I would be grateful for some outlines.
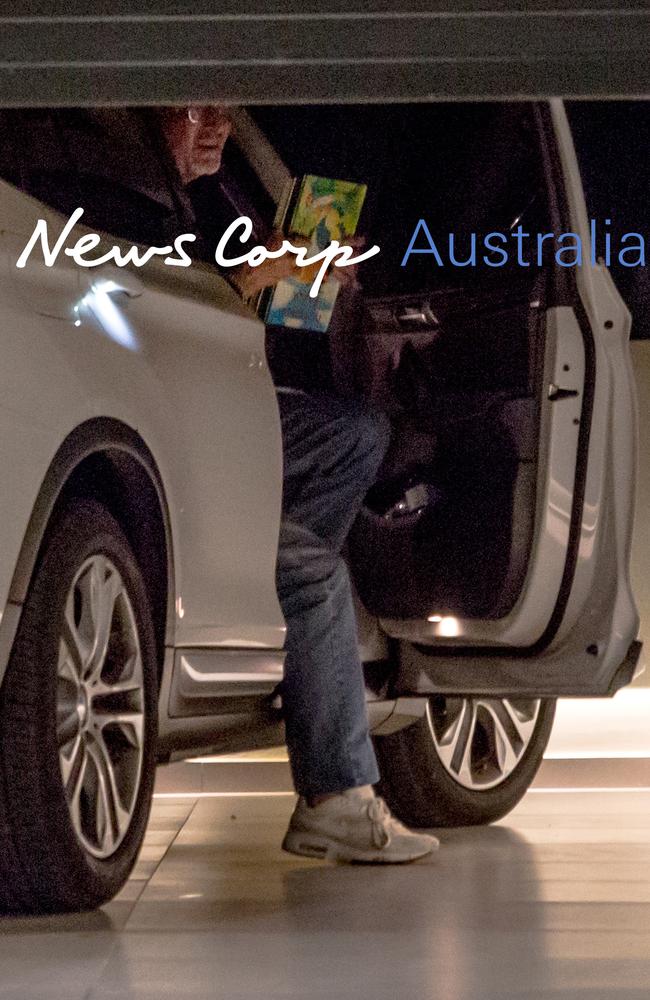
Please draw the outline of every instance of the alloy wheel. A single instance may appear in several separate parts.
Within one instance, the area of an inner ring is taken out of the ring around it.
[[[519,699],[455,698],[436,696],[429,700],[427,707],[427,720],[438,756],[445,769],[458,784],[473,791],[481,791],[496,787],[507,779],[521,761],[534,734],[541,704],[540,699]]]
[[[144,750],[145,718],[144,672],[138,630],[132,605],[120,572],[108,557],[98,554],[86,560],[77,572],[66,599],[57,668],[57,734],[61,772],[72,825],[81,844],[94,857],[105,860],[115,853],[127,834],[136,807],[141,780]]]

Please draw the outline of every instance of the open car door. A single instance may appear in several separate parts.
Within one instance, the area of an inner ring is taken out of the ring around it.
[[[628,351],[630,317],[603,263],[590,264],[592,228],[586,214],[577,162],[562,103],[554,100],[544,129],[563,231],[579,235],[584,253],[583,267],[566,268],[564,287],[544,312],[545,345],[539,394],[540,410],[536,514],[532,545],[524,584],[513,608],[495,623],[441,617],[442,621],[387,623],[388,630],[403,640],[399,688],[408,691],[445,690],[495,694],[592,695],[612,693],[632,677],[641,647],[636,641],[638,618],[630,588],[629,573],[636,438],[634,387]]]
[[[388,647],[398,659],[394,692],[405,696],[432,692],[539,696],[608,694],[630,680],[639,656],[638,617],[630,589],[628,567],[634,486],[635,401],[628,355],[629,315],[591,241],[599,233],[587,218],[578,167],[562,101],[547,104],[248,109],[256,127],[254,168],[268,193],[278,189],[278,159],[290,174],[315,173],[368,183],[365,233],[383,249],[361,272],[362,300],[332,323],[329,340],[331,386],[381,405],[393,422],[393,446],[349,539],[349,564],[360,600],[361,631],[376,638],[367,644],[366,659],[384,659]],[[473,258],[480,233],[518,246],[503,267]],[[570,257],[558,235],[570,234],[582,257]],[[260,155],[260,130],[268,142],[267,156]],[[290,333],[291,351],[305,349]]]

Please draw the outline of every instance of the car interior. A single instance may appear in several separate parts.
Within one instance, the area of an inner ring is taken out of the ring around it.
[[[520,266],[514,261],[497,268],[452,265],[447,254],[448,233],[455,233],[455,260],[468,259],[472,233],[508,232],[521,223],[527,232],[552,230],[548,187],[542,167],[540,126],[533,105],[482,104],[441,105],[256,107],[246,109],[293,175],[314,174],[365,183],[368,191],[358,229],[368,245],[379,244],[382,252],[360,266],[360,289],[339,295],[328,334],[267,328],[268,353],[276,384],[361,397],[382,408],[392,418],[393,434],[391,449],[348,539],[348,558],[358,595],[368,612],[382,618],[422,617],[433,612],[496,620],[514,606],[525,576],[534,527],[540,389],[544,347],[544,314],[554,295],[552,267]],[[249,214],[270,228],[274,208],[254,173],[242,166],[243,151],[231,142],[219,182],[231,191],[237,214]],[[413,232],[423,217],[444,261],[441,268],[431,254],[413,254],[401,265]],[[208,219],[213,178],[203,178],[194,185],[200,217]]]

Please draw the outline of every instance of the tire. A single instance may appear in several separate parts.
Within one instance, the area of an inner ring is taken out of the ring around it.
[[[505,700],[476,698],[457,699],[435,696],[429,699],[425,715],[416,723],[392,735],[374,738],[381,776],[378,790],[394,813],[406,824],[416,827],[456,827],[491,823],[507,814],[521,799],[531,784],[540,765],[551,733],[555,711],[555,700],[509,699]],[[502,752],[506,741],[500,735],[505,732],[509,737],[508,757]],[[467,756],[461,752],[468,746],[472,749]]]
[[[119,525],[104,507],[92,500],[74,500],[58,514],[48,530],[30,586],[0,696],[0,909],[6,913],[35,913],[93,909],[107,902],[120,890],[132,870],[145,833],[153,791],[157,729],[157,656],[148,596],[136,560]]]

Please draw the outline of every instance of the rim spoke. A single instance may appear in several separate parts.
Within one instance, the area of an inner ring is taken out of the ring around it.
[[[75,737],[79,737],[79,716],[76,708],[68,710],[68,713],[63,715],[57,722],[57,742],[60,749],[68,745]]]
[[[449,770],[461,779],[468,778],[470,771],[472,738],[476,727],[476,704],[470,699],[463,699],[459,713],[442,736],[438,744],[440,755]]]
[[[475,698],[439,698],[429,701],[429,726],[440,761],[451,776],[466,788],[479,791],[495,787],[507,778],[520,762],[535,732],[541,704],[540,700],[526,700]]]
[[[482,701],[482,706],[488,714],[493,728],[494,746],[498,768],[504,777],[510,774],[517,764],[521,756],[523,745],[520,739],[516,728],[508,724],[510,717],[501,701]]]
[[[511,722],[515,728],[522,743],[527,744],[535,728],[539,709],[539,703],[536,703],[533,711],[527,716],[517,710],[510,699],[504,699],[501,703]]]
[[[85,754],[84,741],[82,736],[79,732],[74,741],[71,751],[67,755],[61,749],[59,754],[64,787],[67,791],[69,784],[74,773],[79,771],[83,766]],[[59,743],[60,748],[66,744]]]
[[[94,819],[97,842],[104,853],[108,853],[118,836],[117,821],[113,813],[109,783],[104,768],[99,764],[97,755],[92,754],[96,772],[95,809]]]
[[[82,846],[95,857],[107,858],[117,850],[128,830],[138,798],[145,742],[144,671],[137,625],[129,597],[120,573],[108,557],[97,553],[81,565],[69,591],[60,640],[57,670],[57,735],[61,771],[73,827]]]
[[[70,679],[77,681],[83,676],[90,652],[87,644],[82,637],[74,620],[74,599],[72,594],[66,605],[63,624],[62,644],[68,656],[60,656],[59,671],[60,676],[70,676]]]
[[[93,633],[91,653],[86,671],[86,679],[92,681],[100,676],[104,664],[112,627],[116,601],[122,588],[121,578],[104,557],[97,556],[94,560],[90,570],[87,593]]]
[[[122,804],[115,777],[114,765],[107,747],[103,739],[96,736],[92,748],[91,752],[97,775],[96,804],[96,826],[99,843],[103,852],[108,852],[118,840],[128,824],[130,817],[130,813]]]
[[[80,758],[80,765],[76,771],[69,800],[69,807],[72,819],[77,830],[81,830],[82,826],[80,802],[81,795],[88,769],[88,755],[82,741],[80,740],[81,749]]]
[[[477,705],[472,699],[465,699],[463,706],[463,714],[462,723],[459,733],[457,743],[452,761],[452,767],[460,779],[466,781],[471,779],[471,759],[472,745],[476,728],[477,716]]]
[[[103,741],[103,730],[110,726],[119,728],[125,737],[133,747],[138,748],[142,746],[144,733],[144,716],[142,711],[138,710],[131,711],[123,710],[113,712],[93,713],[93,720],[98,738]]]
[[[105,697],[117,700],[125,700],[125,696],[141,693],[143,674],[141,656],[136,651],[127,661],[121,673],[120,679],[110,683],[106,682],[100,675],[92,681],[92,697]]]
[[[59,659],[57,669],[57,675],[60,680],[72,686],[75,690],[78,688],[80,676],[75,663],[70,655],[66,641],[61,640],[59,654]]]

